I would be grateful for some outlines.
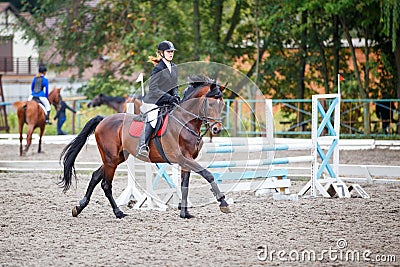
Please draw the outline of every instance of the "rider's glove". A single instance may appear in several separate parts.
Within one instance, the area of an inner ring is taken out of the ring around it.
[[[179,104],[180,101],[179,96],[171,96],[170,100],[169,101],[170,104]]]

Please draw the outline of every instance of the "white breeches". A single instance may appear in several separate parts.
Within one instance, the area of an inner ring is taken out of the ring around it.
[[[150,122],[150,125],[154,128],[156,127],[159,110],[157,105],[153,104],[142,103],[141,107],[140,108],[141,113],[145,113],[147,112],[146,122]]]
[[[43,104],[46,110],[46,111],[50,111],[51,110],[51,106],[48,99],[45,97],[39,97],[40,100]],[[33,96],[31,94],[28,99],[29,101],[32,100]]]

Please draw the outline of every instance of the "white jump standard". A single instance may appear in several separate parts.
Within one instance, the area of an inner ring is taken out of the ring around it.
[[[311,180],[298,192],[299,196],[304,196],[309,190],[311,196],[316,198],[319,194],[325,197],[351,197],[350,192],[353,188],[362,198],[369,198],[368,194],[357,184],[354,184],[349,187],[339,178],[339,144],[340,122],[340,108],[341,98],[340,94],[322,94],[312,96],[312,150],[311,155],[313,159],[311,173]],[[322,142],[330,144],[329,148],[325,154],[321,147]],[[326,112],[321,103],[321,100],[325,100]],[[334,125],[331,124],[333,114]],[[332,157],[332,164],[328,163]],[[321,120],[319,120],[319,115],[321,115]]]

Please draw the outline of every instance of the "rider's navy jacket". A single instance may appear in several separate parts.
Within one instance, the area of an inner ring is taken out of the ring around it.
[[[177,68],[175,64],[171,62],[171,73],[163,60],[161,60],[154,68],[151,74],[149,86],[149,92],[144,96],[143,101],[150,104],[155,104],[159,106],[170,103],[172,97],[178,96],[178,77]]]

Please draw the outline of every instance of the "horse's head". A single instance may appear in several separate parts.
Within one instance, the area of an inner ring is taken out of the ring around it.
[[[198,114],[199,119],[203,121],[210,130],[212,134],[219,134],[223,128],[222,123],[221,114],[224,106],[223,93],[225,86],[220,85],[215,81],[203,76],[191,76],[189,82],[189,87],[185,91],[184,96],[182,102],[188,101],[187,110],[192,109],[194,114]]]
[[[54,87],[52,91],[49,94],[48,99],[50,103],[51,104],[58,110],[61,106],[62,97],[61,96],[61,89],[63,88],[58,88]]]
[[[220,85],[215,82],[210,85],[210,90],[205,94],[204,108],[200,111],[207,120],[207,127],[210,127],[211,134],[219,134],[222,130],[223,126],[221,117],[222,111],[224,107],[223,92],[225,90],[225,86]]]
[[[91,107],[96,107],[101,105],[104,104],[104,95],[105,94],[101,93],[97,95],[86,105],[90,108]]]

